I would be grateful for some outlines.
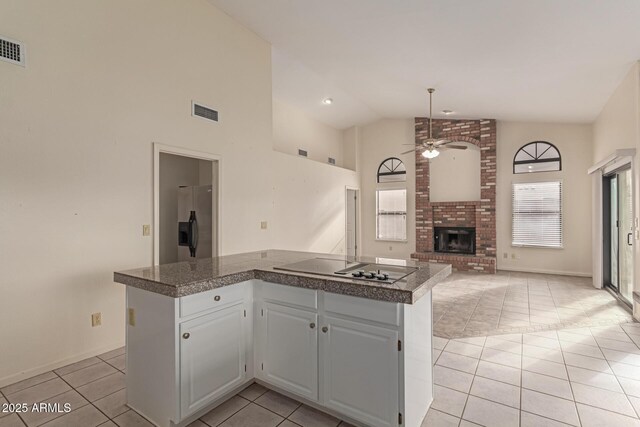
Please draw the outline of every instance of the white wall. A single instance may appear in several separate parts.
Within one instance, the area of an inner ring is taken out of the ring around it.
[[[344,164],[343,131],[332,127],[311,118],[299,109],[282,101],[273,99],[273,145],[275,150],[292,155],[298,156],[298,148],[308,151],[308,158],[322,163],[328,163],[328,157],[336,158],[336,165],[342,167]]]
[[[8,0],[3,3],[0,21],[1,34],[27,43],[27,68],[0,61],[0,201],[0,266],[2,273],[0,312],[0,329],[0,385],[124,344],[124,287],[112,282],[112,272],[152,263],[152,238],[142,236],[142,225],[152,223],[152,142],[157,142],[220,155],[221,209],[221,254],[263,249],[273,246],[332,251],[344,235],[344,224],[339,224],[339,202],[344,210],[344,186],[357,183],[356,173],[320,164],[312,168],[298,159],[273,152],[270,45],[204,1],[139,0],[58,1]],[[220,110],[219,124],[189,116],[192,98]],[[287,222],[294,212],[314,212],[325,219],[329,229],[311,229],[305,221]],[[90,314],[100,311],[104,322],[100,328],[90,327]],[[261,220],[269,221],[269,229],[260,230]],[[314,191],[325,196],[320,202],[313,197]],[[276,235],[286,230],[286,239]]]
[[[415,132],[414,119],[384,119],[360,128],[360,138],[358,144],[358,171],[360,175],[361,195],[361,254],[365,255],[407,258],[415,251],[415,158],[413,153],[402,155],[400,153],[410,150],[415,142]],[[375,215],[376,203],[376,188],[407,188],[407,242],[376,241],[376,219]],[[407,183],[395,183],[377,184],[376,179],[379,164],[389,157],[399,157],[404,163],[407,170]]]
[[[591,275],[591,180],[586,171],[591,166],[592,136],[591,125],[582,125],[506,122],[498,121],[497,132],[498,170],[496,219],[497,237],[498,269],[508,270]],[[511,246],[511,185],[515,182],[550,181],[561,180],[563,184],[563,249],[524,248]],[[512,170],[513,158],[517,150],[525,144],[537,140],[549,141],[558,148],[562,157],[562,171],[513,175]]]
[[[456,142],[455,145],[467,146],[467,150],[441,150],[438,156],[430,161],[429,169],[430,173],[430,202],[469,201],[479,201],[481,197],[480,172],[481,159],[479,146],[464,142]]]

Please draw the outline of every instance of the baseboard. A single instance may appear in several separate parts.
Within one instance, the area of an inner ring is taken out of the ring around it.
[[[529,273],[548,274],[569,276],[592,277],[592,273],[591,273],[564,271],[541,269],[520,268],[516,267],[502,267],[498,266],[498,271],[507,271]]]
[[[81,354],[77,355],[31,369],[15,374],[0,378],[0,387],[4,387],[18,382],[68,365],[79,361],[105,353],[119,348],[124,346],[124,342],[121,342],[106,346]]]

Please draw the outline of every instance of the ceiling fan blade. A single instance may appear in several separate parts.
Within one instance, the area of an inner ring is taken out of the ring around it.
[[[405,152],[401,153],[401,155],[407,154],[413,152],[417,151],[414,149],[410,150],[409,150]]]
[[[465,146],[459,145],[444,145],[439,147],[441,149],[452,149],[465,150],[469,147]]]

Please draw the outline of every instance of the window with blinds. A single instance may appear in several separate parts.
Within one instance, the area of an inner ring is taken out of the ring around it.
[[[561,248],[563,244],[562,235],[562,184],[558,181],[553,182],[514,183],[512,189],[512,245],[517,246],[547,247],[552,248]]]
[[[407,202],[406,189],[399,189],[395,190],[376,190],[377,203],[376,218],[376,240],[394,240],[405,241],[407,238]]]

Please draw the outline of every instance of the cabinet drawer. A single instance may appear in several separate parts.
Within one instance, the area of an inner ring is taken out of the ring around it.
[[[386,302],[344,295],[340,295],[326,292],[324,295],[324,304],[326,312],[334,313],[356,318],[398,326],[399,324],[399,308],[397,303]]]
[[[270,301],[281,304],[286,304],[313,309],[317,309],[317,291],[313,290],[284,285],[263,282],[260,288],[259,297],[266,301]]]
[[[222,308],[244,300],[246,292],[246,286],[242,283],[231,285],[180,298],[180,317],[186,317],[198,313],[218,308]]]

